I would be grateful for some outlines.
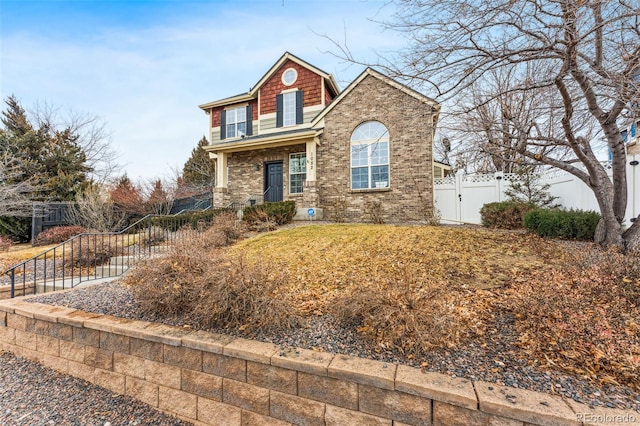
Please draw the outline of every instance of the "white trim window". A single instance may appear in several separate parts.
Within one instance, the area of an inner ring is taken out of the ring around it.
[[[247,108],[243,106],[238,108],[230,109],[226,109],[226,137],[231,138],[242,137],[246,135],[247,129]]]
[[[355,190],[389,188],[389,134],[387,129],[382,123],[375,121],[370,121],[362,124],[356,128],[352,134],[351,141],[351,188]]]
[[[294,91],[283,93],[283,126],[291,126],[296,124],[296,92]]]
[[[282,75],[282,81],[284,85],[289,86],[290,86],[296,82],[298,76],[297,71],[293,68],[287,68]]]
[[[299,194],[303,193],[304,182],[306,179],[306,153],[292,153],[289,157],[289,194]]]

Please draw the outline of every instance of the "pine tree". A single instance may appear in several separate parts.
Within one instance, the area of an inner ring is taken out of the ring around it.
[[[28,187],[28,192],[21,191],[20,196],[29,201],[71,201],[88,184],[88,174],[91,170],[86,163],[86,156],[78,141],[79,135],[69,127],[58,129],[50,120],[38,120],[38,125],[34,127],[25,110],[15,96],[10,96],[5,100],[6,108],[0,115],[0,155],[4,165],[10,165],[11,173],[4,173],[4,177],[0,183],[0,190],[6,193],[15,186]],[[18,240],[29,240],[31,219],[22,214],[18,215],[13,213],[0,218],[0,233],[7,234]]]
[[[182,176],[184,185],[194,192],[199,192],[213,188],[215,183],[215,161],[209,157],[209,153],[203,148],[209,144],[204,135],[198,143],[197,147],[192,150],[191,156],[184,165]]]
[[[553,202],[559,197],[553,196],[549,193],[550,184],[540,184],[540,175],[536,170],[535,165],[515,165],[513,172],[520,178],[510,182],[510,186],[504,191],[509,201],[523,202],[532,204],[538,207],[554,208],[558,206]]]

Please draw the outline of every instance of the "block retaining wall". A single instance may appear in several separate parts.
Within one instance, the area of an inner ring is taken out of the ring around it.
[[[119,393],[131,396],[161,410],[198,425],[395,425],[499,425],[503,426],[595,424],[595,420],[605,420],[607,424],[634,424],[640,417],[637,412],[615,410],[597,411],[557,396],[505,387],[494,384],[451,377],[406,366],[303,349],[280,349],[272,344],[200,331],[85,312],[68,308],[27,302],[21,299],[0,301],[0,348]]]

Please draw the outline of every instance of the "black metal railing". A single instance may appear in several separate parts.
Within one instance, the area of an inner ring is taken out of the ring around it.
[[[164,250],[172,243],[186,234],[194,227],[190,217],[176,216],[148,215],[119,232],[97,233],[82,233],[29,259],[15,265],[0,275],[0,287],[10,285],[10,297],[72,288],[82,282],[103,278],[119,276],[138,260]]]

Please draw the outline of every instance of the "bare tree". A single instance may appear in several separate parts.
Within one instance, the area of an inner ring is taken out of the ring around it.
[[[126,213],[116,209],[107,191],[102,187],[98,185],[93,185],[77,197],[76,203],[67,212],[67,218],[72,224],[104,232],[115,231],[122,229],[126,222],[127,217]]]
[[[118,163],[118,154],[111,145],[111,138],[105,122],[99,117],[86,113],[80,113],[69,109],[62,113],[59,107],[43,102],[35,105],[29,112],[37,128],[65,129],[77,137],[76,141],[84,153],[86,158],[85,163],[90,170],[91,179],[96,183],[103,184],[122,168]]]
[[[501,107],[499,117],[489,129],[497,135],[493,145],[540,163],[565,170],[582,180],[595,194],[602,218],[596,233],[596,242],[629,250],[640,250],[640,219],[624,230],[627,195],[626,153],[618,122],[628,115],[637,117],[637,100],[640,96],[640,2],[636,0],[557,0],[553,1],[535,0],[445,0],[434,2],[419,0],[397,0],[398,10],[394,18],[385,24],[388,28],[406,33],[409,40],[407,48],[396,57],[382,58],[377,65],[396,77],[403,77],[414,84],[430,86],[437,92],[439,100],[463,106],[468,113],[478,115],[495,104]],[[603,142],[611,153],[611,179],[598,157],[598,143]],[[492,74],[508,77],[508,84],[490,87],[487,82]],[[540,112],[529,114],[536,98],[543,101]],[[527,115],[503,108],[516,106],[519,101]],[[348,48],[342,47],[342,54],[352,61]],[[487,129],[478,128],[478,132],[486,134]],[[501,131],[503,123],[509,127]],[[475,91],[479,96],[468,96]]]

